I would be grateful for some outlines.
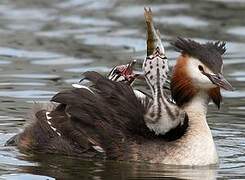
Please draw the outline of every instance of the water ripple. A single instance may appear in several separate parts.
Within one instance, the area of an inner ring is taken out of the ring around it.
[[[18,174],[12,174],[4,175],[0,176],[0,178],[11,180],[18,180],[22,179],[29,180],[35,179],[36,180],[44,180],[44,179],[48,180],[46,179],[50,180],[54,180],[56,179],[49,176],[36,175],[30,174],[20,173]]]
[[[58,92],[43,90],[31,90],[15,91],[6,91],[0,90],[0,96],[15,98],[32,99],[39,99],[43,98],[46,99],[50,99],[53,95],[57,93]]]
[[[227,32],[235,35],[241,36],[245,36],[245,27],[243,26],[239,27],[234,27],[227,30]]]
[[[0,47],[0,56],[14,57],[23,58],[35,59],[39,59],[44,58],[42,59],[49,58],[57,58],[62,57],[62,55],[51,52],[34,51],[30,51],[19,49],[10,48],[4,47]]]
[[[113,26],[118,26],[119,24],[119,22],[110,20],[108,19],[101,19],[89,17],[70,16],[66,17],[62,17],[60,21],[64,23],[71,23],[80,25],[84,25],[99,26],[106,26],[104,27]]]
[[[125,6],[120,7],[115,10],[115,16],[117,16],[121,18],[131,18],[142,17],[143,13],[142,12],[144,8],[147,5],[140,5],[134,6],[136,5],[130,5],[132,6],[123,7]],[[156,4],[151,4],[150,6],[154,13],[156,13],[160,11],[164,12],[173,10],[176,11],[185,9],[189,9],[191,7],[187,4],[182,3],[176,4],[172,3],[174,4],[169,3],[171,4],[160,4],[154,5]]]
[[[245,56],[244,21],[245,13],[243,0],[207,0],[196,3],[178,0],[165,2],[159,1],[79,0],[64,0],[56,1],[44,0],[40,1],[26,0],[19,1],[3,0],[0,4],[0,66],[0,94],[1,98],[0,117],[0,179],[50,179],[54,177],[58,179],[135,179],[139,178],[144,179],[170,178],[189,179],[244,179],[245,157],[244,125],[245,95],[244,80],[245,82],[244,63]],[[140,62],[145,58],[146,40],[143,11],[144,7],[152,7],[157,28],[161,31],[164,45],[171,65],[175,64],[180,52],[175,52],[170,42],[178,36],[192,38],[202,43],[215,40],[227,40],[227,51],[224,57],[224,72],[226,77],[237,90],[233,92],[222,92],[224,102],[221,109],[217,110],[212,103],[209,107],[208,120],[217,147],[221,166],[196,168],[166,166],[158,164],[135,163],[107,161],[87,161],[77,158],[51,154],[38,155],[28,154],[24,155],[15,148],[2,146],[10,137],[23,130],[26,117],[34,102],[45,103],[58,91],[72,88],[71,84],[79,81],[83,72],[90,70],[94,70],[106,75],[113,65],[127,63],[129,59],[138,57]]]
[[[162,23],[165,24],[178,25],[185,26],[191,28],[197,28],[201,26],[201,27],[206,26],[208,26],[208,22],[192,17],[188,16],[170,16],[168,17],[164,16],[162,17],[158,17],[156,18],[156,22]]]
[[[93,62],[95,60],[91,59],[78,59],[74,58],[64,57],[65,58],[54,59],[40,60],[36,60],[31,62],[32,64],[43,65],[56,65],[54,66],[58,65],[62,66],[63,65],[71,65],[82,64],[80,65],[85,64],[89,64]]]
[[[10,77],[20,78],[33,79],[44,79],[57,80],[61,78],[60,76],[53,74],[37,74],[31,73],[33,74],[4,74],[0,75],[0,77],[4,78],[5,76],[5,78]]]
[[[89,45],[111,46],[116,47],[116,46],[120,47],[131,48],[136,51],[146,50],[145,49],[145,40],[137,38],[131,37],[127,37],[109,36],[89,35],[86,35],[84,36],[76,36],[77,39],[81,39],[85,42],[83,43]]]
[[[65,71],[70,72],[80,73],[88,71],[92,71],[103,72],[109,72],[110,70],[110,68],[102,66],[87,67],[85,66],[86,67],[73,68],[65,69]]]

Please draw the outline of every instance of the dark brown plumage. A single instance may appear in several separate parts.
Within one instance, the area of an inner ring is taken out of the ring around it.
[[[54,96],[51,101],[59,103],[47,116],[47,110],[43,109],[39,109],[35,114],[36,118],[32,124],[27,127],[24,131],[10,140],[6,145],[15,144],[21,149],[26,151],[30,150],[35,152],[52,153],[60,153],[68,155],[76,155],[86,157],[98,157],[121,160],[135,160],[136,152],[136,145],[138,145],[146,140],[162,139],[162,141],[167,140],[174,140],[174,137],[181,137],[184,133],[188,123],[188,118],[182,127],[177,127],[182,129],[179,134],[174,131],[170,132],[167,136],[157,136],[146,127],[143,116],[146,108],[135,95],[131,87],[123,83],[110,81],[99,74],[95,72],[85,72],[84,77],[93,83],[93,93],[86,89],[74,89],[62,91]]]
[[[204,44],[201,44],[195,41],[188,39],[179,38],[174,42],[172,44],[176,49],[176,50],[181,52],[182,54],[185,53],[200,60],[200,61],[208,67],[215,73],[221,73],[222,71],[223,59],[222,61],[221,55],[223,55],[224,54],[226,50],[225,46],[225,42],[222,42],[218,41],[214,43],[209,42]]]

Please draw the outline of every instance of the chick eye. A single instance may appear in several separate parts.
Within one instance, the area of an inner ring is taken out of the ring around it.
[[[200,64],[198,67],[201,72],[205,71],[204,70],[202,66]]]
[[[121,72],[119,69],[115,69],[114,72],[116,74],[120,74]]]

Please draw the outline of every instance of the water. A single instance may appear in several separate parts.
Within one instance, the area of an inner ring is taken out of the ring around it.
[[[103,0],[99,1],[93,0],[56,0],[52,1],[46,0],[39,1],[25,0],[20,1],[2,0],[0,4],[0,120],[0,179],[52,179],[56,178],[65,179],[121,179],[154,178],[161,177],[167,179],[171,177],[179,179],[245,179],[245,143],[244,139],[245,129],[245,88],[244,84],[245,78],[245,20],[245,2],[241,0],[183,1],[178,0],[168,1],[135,1]],[[174,37],[181,36],[193,38],[202,42],[209,40],[227,40],[227,52],[224,57],[224,71],[227,78],[237,90],[233,92],[222,92],[224,99],[220,112],[211,104],[209,109],[208,120],[217,146],[221,165],[214,167],[192,168],[154,164],[130,163],[123,162],[84,160],[70,157],[51,155],[39,155],[23,154],[13,147],[3,147],[6,140],[23,129],[27,114],[31,109],[33,102],[47,102],[57,91],[70,88],[72,83],[78,82],[81,73],[87,70],[95,70],[105,75],[113,65],[127,62],[132,58],[140,59],[145,56],[145,29],[143,11],[143,6],[151,6],[155,15],[155,19],[165,41],[166,50],[172,66],[178,53],[174,52],[169,43]]]

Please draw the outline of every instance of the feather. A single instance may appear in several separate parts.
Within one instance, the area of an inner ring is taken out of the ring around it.
[[[50,101],[60,104],[49,111],[43,109],[38,111],[35,115],[36,120],[31,123],[22,133],[18,135],[18,145],[21,149],[42,152],[46,152],[59,153],[71,155],[77,155],[85,157],[97,157],[98,155],[103,158],[122,160],[128,159],[135,160],[135,149],[134,144],[145,140],[158,139],[164,140],[166,137],[160,135],[156,136],[154,132],[150,131],[145,124],[143,116],[149,103],[148,98],[145,99],[144,104],[136,97],[132,87],[121,82],[114,82],[107,79],[95,72],[87,72],[83,74],[85,78],[92,82],[93,93],[86,89],[74,89],[62,91],[56,94]]]
[[[171,43],[174,46],[176,50],[181,52],[183,54],[187,54],[198,59],[204,64],[208,67],[215,73],[220,73],[222,72],[223,62],[221,55],[223,55],[225,52],[226,51],[225,46],[225,42],[218,42],[220,41],[213,43],[209,42],[205,44],[201,44],[193,40],[188,39],[178,38],[175,42]]]

